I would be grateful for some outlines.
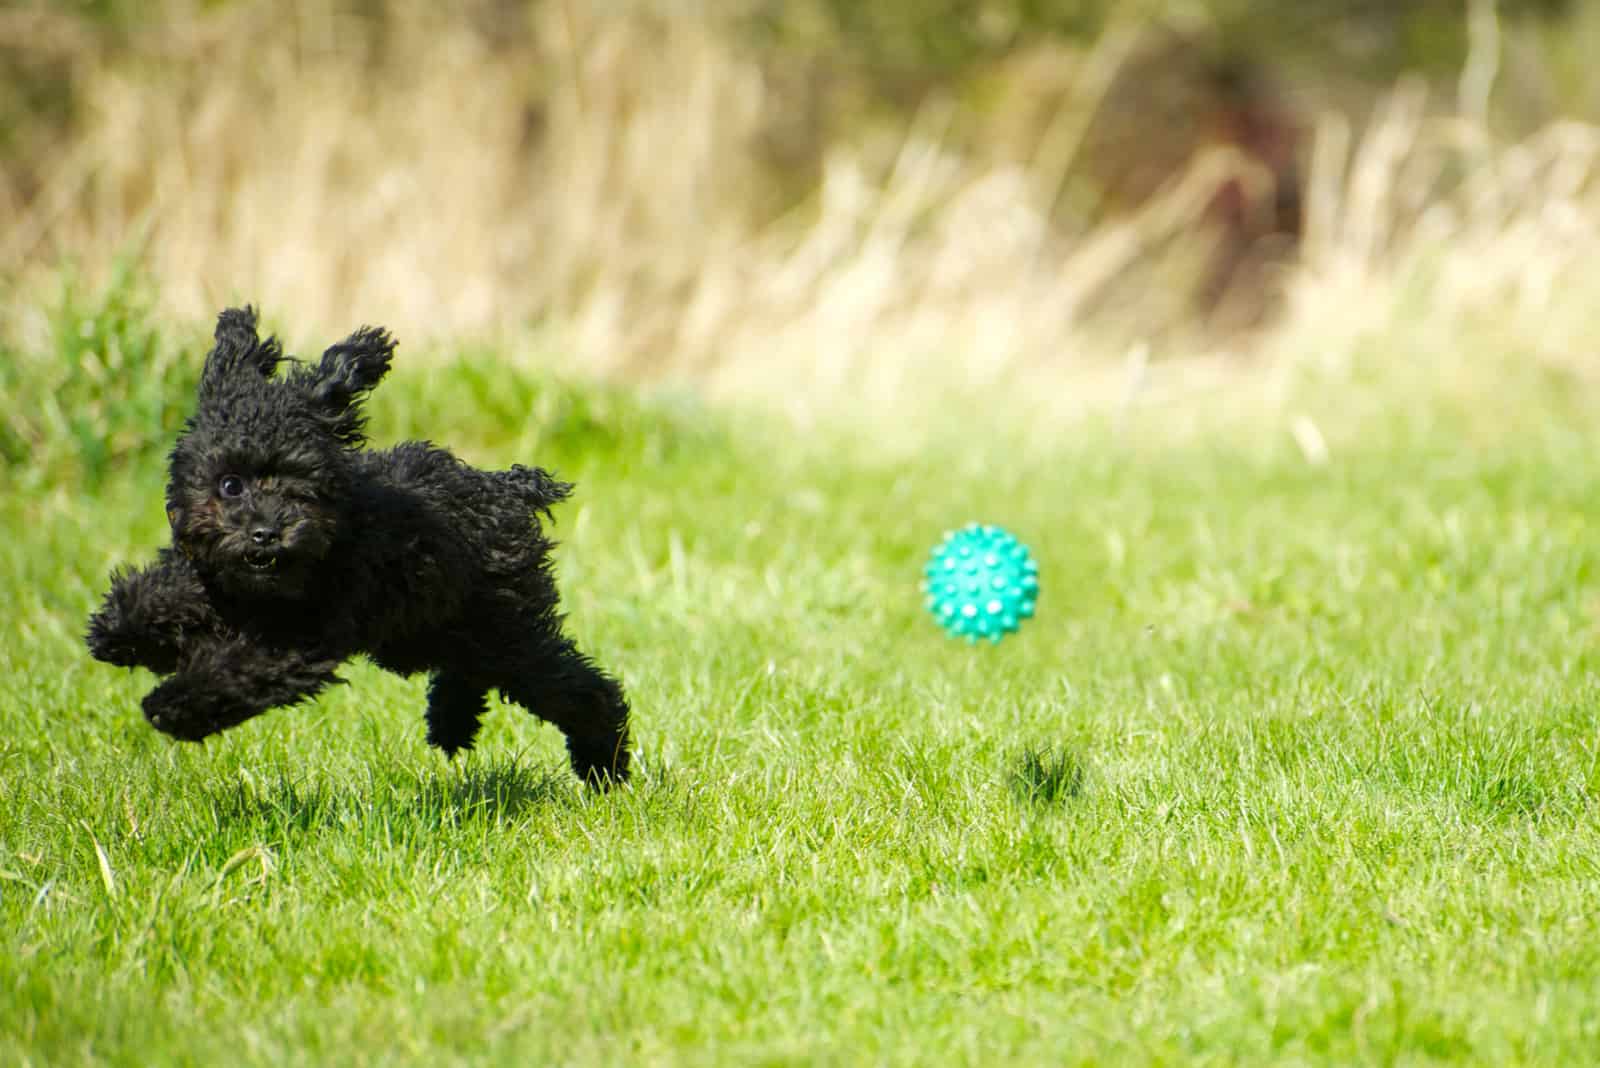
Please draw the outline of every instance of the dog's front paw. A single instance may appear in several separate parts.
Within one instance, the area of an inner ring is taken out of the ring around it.
[[[150,724],[167,735],[183,741],[199,742],[229,725],[216,699],[182,678],[172,678],[158,686],[143,698],[142,706],[145,717]]]
[[[169,674],[177,668],[178,654],[175,646],[149,634],[143,634],[120,627],[112,620],[107,620],[98,614],[91,618],[85,640],[92,657],[106,663],[124,668],[144,667],[158,674]]]
[[[145,667],[159,674],[169,674],[176,670],[179,657],[177,645],[170,635],[140,622],[124,591],[119,586],[108,594],[102,607],[90,617],[84,640],[92,656],[103,662],[122,667]]]
[[[112,606],[91,615],[85,637],[85,641],[93,657],[103,662],[122,667],[132,667],[138,664],[137,647],[123,629],[120,614]]]

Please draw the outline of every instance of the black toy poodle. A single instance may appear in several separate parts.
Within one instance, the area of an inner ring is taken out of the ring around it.
[[[337,666],[357,653],[396,673],[430,672],[427,741],[450,754],[472,746],[491,688],[563,731],[575,773],[596,786],[628,778],[628,706],[619,683],[600,670],[563,635],[548,540],[538,521],[573,488],[538,468],[480,471],[428,442],[407,442],[383,451],[366,451],[361,399],[389,370],[395,343],[383,329],[363,328],[310,362],[274,377],[284,352],[276,339],[259,340],[253,308],[222,311],[198,387],[198,406],[172,449],[166,503],[173,541],[149,568],[115,573],[103,606],[90,618],[86,641],[95,658],[119,666],[142,666],[166,677],[143,700],[144,715],[157,729],[195,742],[278,706],[296,703],[335,683]]]

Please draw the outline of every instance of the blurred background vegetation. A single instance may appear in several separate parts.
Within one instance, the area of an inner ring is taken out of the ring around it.
[[[1600,39],[1598,0],[1341,0],[1313,5],[1243,0],[722,0],[472,0],[446,5],[414,0],[8,0],[0,3],[0,352],[0,385],[18,397],[115,361],[92,324],[81,330],[87,354],[61,352],[61,319],[86,305],[147,308],[187,344],[225,302],[252,299],[293,343],[308,346],[362,321],[384,322],[425,352],[468,342],[631,381],[677,378],[708,392],[765,395],[805,416],[847,397],[887,405],[925,389],[958,393],[1001,386],[1058,414],[1162,391],[1189,396],[1250,366],[1349,377],[1378,351],[1436,384],[1532,366],[1585,376],[1600,316],[1593,251],[1600,228],[1600,77],[1590,56]],[[15,456],[39,438],[40,404],[17,404],[0,443]],[[157,338],[142,339],[154,368],[176,366]]]

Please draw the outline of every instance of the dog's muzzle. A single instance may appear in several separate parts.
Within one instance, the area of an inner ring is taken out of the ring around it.
[[[247,567],[254,571],[261,572],[270,572],[277,567],[279,560],[279,551],[274,548],[266,548],[255,547],[245,550],[242,554],[242,558]]]

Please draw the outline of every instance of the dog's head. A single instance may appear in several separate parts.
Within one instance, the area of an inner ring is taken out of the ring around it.
[[[337,542],[349,506],[354,454],[365,442],[361,399],[389,369],[395,343],[384,330],[365,327],[325,352],[319,363],[299,365],[282,378],[273,375],[285,354],[275,338],[258,338],[255,312],[249,307],[223,311],[199,382],[198,405],[170,455],[167,509],[175,545],[207,579],[240,596],[290,598],[304,595],[318,567]]]

